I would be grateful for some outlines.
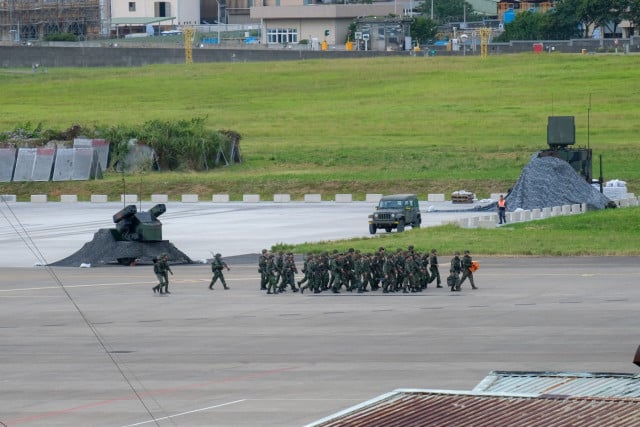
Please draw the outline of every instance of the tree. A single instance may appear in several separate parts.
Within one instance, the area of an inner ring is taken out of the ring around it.
[[[610,19],[610,11],[612,0],[581,0],[580,5],[577,10],[578,16],[584,26],[584,37],[589,37],[589,28],[599,27],[605,25]]]
[[[430,41],[434,39],[438,31],[438,24],[430,19],[423,16],[419,16],[414,18],[411,24],[410,34],[413,40],[417,40],[421,44],[429,43]]]
[[[473,6],[464,0],[433,0],[434,11],[433,12],[433,17],[434,21],[443,24],[451,22],[457,22],[478,20],[480,19],[473,9]],[[426,16],[431,16],[431,1],[425,0],[418,6],[414,9]]]
[[[624,12],[624,17],[633,23],[637,29],[640,25],[640,0],[628,0],[628,9]]]
[[[542,39],[541,26],[541,22],[543,18],[543,14],[529,11],[517,14],[514,21],[506,25],[503,33],[495,39],[495,41],[502,42],[507,42],[513,40],[538,40]]]
[[[540,32],[543,39],[550,40],[565,40],[582,37],[580,26],[580,22],[576,12],[577,7],[575,2],[562,2],[557,4],[557,7],[545,13],[540,23]]]

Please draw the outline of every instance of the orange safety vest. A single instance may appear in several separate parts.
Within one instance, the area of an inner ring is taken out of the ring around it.
[[[501,208],[505,208],[506,206],[506,200],[502,199],[504,200],[499,200],[498,202],[498,206]]]

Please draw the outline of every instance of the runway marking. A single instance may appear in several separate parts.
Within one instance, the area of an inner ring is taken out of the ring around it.
[[[266,376],[284,373],[292,370],[299,369],[296,367],[289,367],[247,374],[234,377],[223,378],[218,380],[213,380],[201,383],[188,384],[171,388],[153,390],[144,392],[138,395],[143,397],[155,396],[187,390],[191,390],[204,387],[215,384],[223,384],[233,382],[257,379]],[[127,395],[85,404],[74,407],[46,412],[12,420],[2,420],[9,425],[16,425],[68,414],[78,412],[87,409],[105,406],[117,402],[138,400],[137,396],[133,394]]]
[[[156,420],[149,420],[137,423],[124,426],[122,427],[133,427],[142,425],[146,424],[155,423],[159,421],[175,418],[181,416],[190,414],[218,408],[238,403],[244,402],[247,399],[241,399],[235,401],[223,403],[221,404],[207,407],[184,412],[155,419]]]
[[[156,283],[153,279],[148,281],[140,282],[130,282],[108,283],[83,284],[77,285],[65,285],[65,288],[70,289],[75,288],[98,287],[124,286],[133,285],[150,285]],[[59,289],[59,285],[53,285],[49,286],[31,287],[7,289],[0,289],[0,293],[27,291],[38,291],[52,289]],[[170,284],[189,284],[197,282],[206,282],[203,280],[181,279],[179,280],[172,280]]]

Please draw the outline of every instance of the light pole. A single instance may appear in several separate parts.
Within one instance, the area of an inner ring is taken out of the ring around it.
[[[431,0],[431,9],[430,18],[433,22],[434,16],[434,0]]]

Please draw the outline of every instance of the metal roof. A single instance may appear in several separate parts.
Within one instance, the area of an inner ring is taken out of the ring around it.
[[[145,25],[175,20],[175,17],[121,17],[119,18],[111,18],[111,25]]]
[[[476,392],[505,393],[524,393],[538,395],[543,395],[547,394],[573,396],[610,397],[625,397],[640,398],[640,379],[638,375],[622,373],[538,372],[513,371],[493,371],[472,390]]]
[[[306,427],[415,427],[438,426],[473,427],[493,426],[508,427],[553,427],[578,426],[601,427],[627,427],[640,425],[640,399],[624,398],[607,398],[554,396],[512,395],[436,390],[398,390],[338,413],[312,424]]]

